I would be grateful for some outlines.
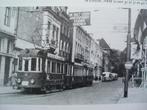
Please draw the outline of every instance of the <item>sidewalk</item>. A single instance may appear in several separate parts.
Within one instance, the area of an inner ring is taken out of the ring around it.
[[[0,94],[4,94],[15,93],[22,91],[20,90],[14,89],[10,86],[0,86]]]
[[[123,103],[147,103],[147,88],[128,88],[128,97],[126,98],[123,97],[123,92],[122,90],[122,94],[119,101],[118,100],[118,104]]]

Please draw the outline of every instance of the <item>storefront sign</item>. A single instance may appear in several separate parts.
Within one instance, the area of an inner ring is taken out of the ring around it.
[[[88,12],[70,12],[69,14],[70,18],[73,22],[73,25],[79,26],[83,26],[90,25],[90,14],[92,13]]]
[[[48,53],[47,57],[48,56],[50,58],[59,60],[64,61],[66,60],[62,57]]]

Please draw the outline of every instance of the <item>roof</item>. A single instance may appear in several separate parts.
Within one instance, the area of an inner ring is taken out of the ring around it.
[[[100,46],[104,49],[110,49],[110,48],[106,41],[102,38],[102,39],[99,40],[99,42]]]

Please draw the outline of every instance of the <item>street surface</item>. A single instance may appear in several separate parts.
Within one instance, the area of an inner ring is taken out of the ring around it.
[[[75,89],[67,90],[66,90],[62,92],[58,92],[43,94],[29,94],[21,92],[17,93],[7,93],[0,94],[0,104],[32,104],[30,105],[34,104],[41,105],[39,104],[54,105],[66,105],[85,104],[114,104],[118,103],[118,102],[121,97],[122,90],[123,88],[123,84],[121,79],[116,80],[118,81],[103,82],[95,83],[90,87],[84,87]]]

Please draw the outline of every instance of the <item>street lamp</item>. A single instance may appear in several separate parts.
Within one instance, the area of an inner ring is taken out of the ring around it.
[[[132,66],[129,61],[130,59],[130,53],[131,43],[130,45],[131,37],[131,8],[128,8],[128,28],[127,41],[127,60],[125,65],[126,67],[125,81],[124,86],[124,97],[128,97],[128,81],[129,69],[131,69],[131,65]]]

